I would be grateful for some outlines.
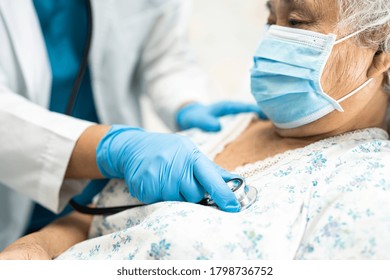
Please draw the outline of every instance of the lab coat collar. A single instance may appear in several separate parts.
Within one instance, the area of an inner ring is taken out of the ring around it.
[[[48,106],[51,84],[51,72],[50,65],[46,50],[45,44],[41,30],[39,21],[32,1],[0,0],[0,12],[3,18],[5,26],[7,27],[12,44],[26,85],[26,91],[25,95],[34,102],[43,106]],[[46,89],[46,94],[42,93],[42,89]]]

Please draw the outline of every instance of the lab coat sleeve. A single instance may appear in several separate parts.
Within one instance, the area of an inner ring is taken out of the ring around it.
[[[55,212],[61,211],[67,203],[70,197],[80,192],[86,182],[66,180],[64,182],[64,177],[69,160],[76,142],[84,130],[93,124],[49,111],[12,92],[0,83],[0,167],[0,182],[4,185],[27,196],[36,202]]]
[[[144,47],[141,59],[141,66],[146,92],[150,98],[154,108],[160,117],[168,126],[171,130],[177,130],[176,115],[177,111],[185,104],[192,101],[205,103],[210,102],[209,95],[209,82],[195,61],[194,56],[190,49],[187,36],[188,30],[188,20],[190,16],[191,1],[187,0],[170,0],[161,5],[161,12]]]

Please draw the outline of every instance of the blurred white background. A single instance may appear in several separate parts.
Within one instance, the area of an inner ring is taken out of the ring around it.
[[[265,7],[266,0],[193,0],[192,14],[190,20],[190,25],[189,36],[190,42],[200,65],[207,75],[209,79],[212,91],[216,99],[220,99],[239,100],[253,102],[250,92],[250,75],[249,71],[252,65],[252,58],[257,45],[266,20],[267,13]],[[163,132],[168,131],[161,121],[154,114],[148,101],[143,99],[143,104],[145,115],[145,127],[150,130],[159,131]]]

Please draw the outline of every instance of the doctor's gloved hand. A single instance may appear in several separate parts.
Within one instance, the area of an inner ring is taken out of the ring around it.
[[[184,201],[196,203],[202,200],[207,191],[220,209],[229,212],[236,212],[240,211],[240,205],[235,196],[224,181],[235,176],[217,166],[201,153],[193,143],[185,137],[173,134],[152,133],[143,131],[142,129],[116,125],[112,127],[100,142],[97,148],[97,164],[104,177],[111,178],[123,178],[127,185],[132,196],[144,203],[148,204],[163,201]]]
[[[219,117],[235,114],[252,112],[257,113],[260,119],[266,119],[265,115],[259,108],[256,104],[243,103],[239,102],[229,101],[224,101],[216,103],[209,105],[204,105],[197,103],[192,103],[183,107],[177,114],[177,122],[180,130],[184,130],[194,128],[198,128],[203,130],[207,132],[216,132],[221,130],[221,125],[219,121]]]

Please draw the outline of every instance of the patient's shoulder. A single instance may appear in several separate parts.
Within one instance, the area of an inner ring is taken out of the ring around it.
[[[355,133],[351,133],[341,138],[340,145],[342,150],[345,157],[348,157],[358,162],[362,161],[366,162],[374,160],[379,160],[385,163],[390,163],[390,144],[389,137],[386,131],[381,129],[371,128],[373,129],[368,129]]]
[[[345,186],[367,187],[389,185],[390,187],[390,163],[390,142],[384,134],[380,131],[365,131],[373,137],[353,139],[353,135],[348,141],[341,141],[338,147],[332,148],[324,152],[329,160],[330,168],[329,176],[335,178],[340,178],[335,181],[345,182]]]

